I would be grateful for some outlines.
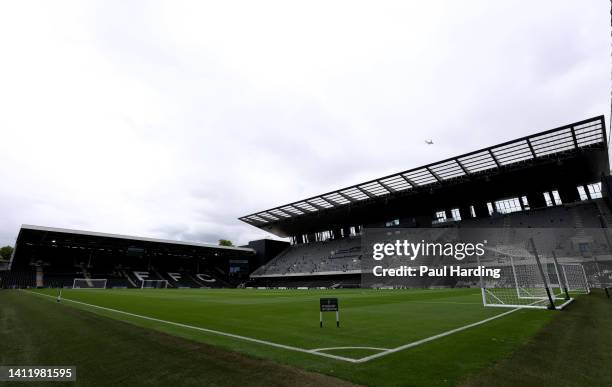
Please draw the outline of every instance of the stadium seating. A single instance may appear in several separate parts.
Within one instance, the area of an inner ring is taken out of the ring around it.
[[[33,265],[31,270],[0,271],[0,287],[7,288],[22,288],[37,287],[37,272],[39,272],[43,287],[61,287],[72,288],[75,278],[107,279],[106,288],[140,288],[142,283],[135,272],[146,273],[146,278],[150,280],[168,280],[168,288],[196,288],[235,287],[235,284],[224,278],[223,271],[214,267],[201,268],[190,267],[179,260],[153,260],[146,263],[137,258],[128,259],[120,257],[105,256],[91,259],[86,263],[72,260],[44,261],[38,261]]]
[[[599,201],[586,201],[577,203],[565,204],[561,206],[547,207],[511,213],[484,218],[466,219],[456,223],[458,227],[492,228],[515,227],[542,228],[600,228],[602,225],[600,219],[600,213],[603,217],[604,222],[607,222],[608,216],[606,216],[608,211],[602,212],[598,205]]]
[[[251,278],[243,287],[250,287],[257,288],[261,287],[272,288],[317,288],[321,287],[328,288],[356,288],[360,287],[361,279],[359,274],[343,274],[339,275],[317,275],[293,277],[294,276],[268,277]]]
[[[36,282],[35,273],[32,269],[31,271],[0,271],[0,288],[31,288],[36,287]]]
[[[148,280],[167,280],[169,288],[235,287],[239,284],[243,287],[309,287],[359,287],[362,255],[360,234],[344,238],[291,245],[275,257],[254,271],[248,281],[239,277],[234,278],[221,268],[214,265],[213,260],[186,258],[176,255],[163,254],[148,256],[115,255],[113,251],[99,252],[90,256],[74,254],[28,262],[29,268],[25,264],[13,271],[0,271],[0,287],[16,287],[72,287],[75,278],[107,279],[107,288],[139,288],[142,282],[134,272],[145,272]],[[439,223],[435,225],[441,236],[455,228],[505,228],[509,227],[546,228],[596,228],[612,225],[612,216],[602,200],[588,200],[580,202],[478,218],[470,218],[455,222]],[[477,278],[457,282],[443,281],[429,285],[442,287],[455,286],[475,286]]]
[[[270,261],[253,272],[250,281],[244,286],[255,287],[323,287],[344,286],[359,286],[359,279],[352,278],[361,271],[361,235],[346,238],[292,245]],[[467,219],[461,221],[437,225],[442,233],[453,227],[482,228],[504,228],[508,227],[545,228],[598,228],[602,226],[601,220],[607,222],[610,217],[607,208],[601,208],[601,201],[586,201],[548,207],[505,214],[496,214],[492,217]],[[430,285],[441,287],[466,286],[476,286],[477,278],[459,283],[448,279]]]
[[[309,275],[320,273],[349,273],[360,269],[361,261],[361,238],[355,235],[354,237],[303,244],[294,245],[285,250],[279,255],[265,265],[255,271],[251,276],[296,274]]]

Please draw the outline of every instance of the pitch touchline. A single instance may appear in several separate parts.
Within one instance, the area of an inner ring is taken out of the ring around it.
[[[390,349],[367,347],[336,347],[312,349],[307,349],[286,345],[264,340],[239,335],[216,330],[189,325],[137,314],[87,303],[66,298],[61,298],[63,300],[90,307],[117,313],[129,316],[185,328],[214,334],[274,347],[309,354],[345,361],[352,363],[362,363],[397,352],[423,344],[480,325],[510,314],[520,309],[518,308],[493,316],[483,320],[460,327],[417,341],[394,348]],[[321,351],[336,349],[370,349],[383,351],[376,354],[357,359],[341,356],[329,354]],[[54,299],[57,297],[36,292],[25,291],[25,293],[38,295]]]

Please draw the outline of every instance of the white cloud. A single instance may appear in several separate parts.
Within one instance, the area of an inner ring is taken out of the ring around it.
[[[158,2],[6,2],[0,5],[0,137],[3,145],[0,154],[0,244],[13,242],[21,222],[147,236],[213,241],[221,236],[241,243],[266,234],[237,220],[238,216],[482,147],[609,111],[609,10],[604,2],[538,1],[534,2],[399,2]],[[423,138],[434,138],[435,147],[423,147]]]

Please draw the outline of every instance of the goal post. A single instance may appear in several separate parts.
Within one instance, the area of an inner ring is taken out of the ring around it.
[[[73,289],[105,289],[107,284],[107,279],[101,279],[79,278],[75,278],[73,281]]]
[[[489,265],[499,269],[499,278],[481,278],[480,282],[482,295],[483,305],[489,307],[528,308],[545,309],[561,309],[574,300],[564,290],[564,283],[559,266],[553,257],[547,258],[540,255],[536,249],[534,241],[530,238],[524,246],[511,245],[499,246],[495,251],[497,262]]]
[[[568,289],[567,284],[564,278],[561,274],[560,268],[555,251],[553,250],[551,253],[551,259],[548,260],[547,265],[547,272],[549,285],[555,299],[562,298],[566,300],[570,300],[570,297]]]
[[[168,281],[166,280],[142,280],[141,287],[141,289],[160,289],[167,288],[168,286]]]

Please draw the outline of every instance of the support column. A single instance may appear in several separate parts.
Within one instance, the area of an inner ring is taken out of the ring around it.
[[[535,192],[529,192],[527,195],[528,201],[531,209],[546,207],[546,203],[543,194],[543,192],[537,192],[533,191]]]
[[[350,227],[344,227],[342,228],[344,236],[344,237],[348,237],[350,234]]]
[[[571,203],[579,201],[579,196],[578,192],[577,187],[570,184],[562,185],[559,189],[559,194],[563,203]]]
[[[451,210],[444,210],[447,222],[448,221],[449,221],[453,219],[453,218]]]
[[[334,228],[333,231],[333,237],[334,239],[338,239],[342,238],[341,228]]]
[[[472,217],[470,209],[470,206],[463,206],[459,208],[460,215],[462,220],[473,218]]]
[[[428,215],[420,215],[415,217],[415,221],[416,227],[431,227],[432,225],[432,216]]]
[[[485,201],[474,204],[475,213],[477,218],[483,218],[488,217],[490,216],[486,202],[483,202]]]

